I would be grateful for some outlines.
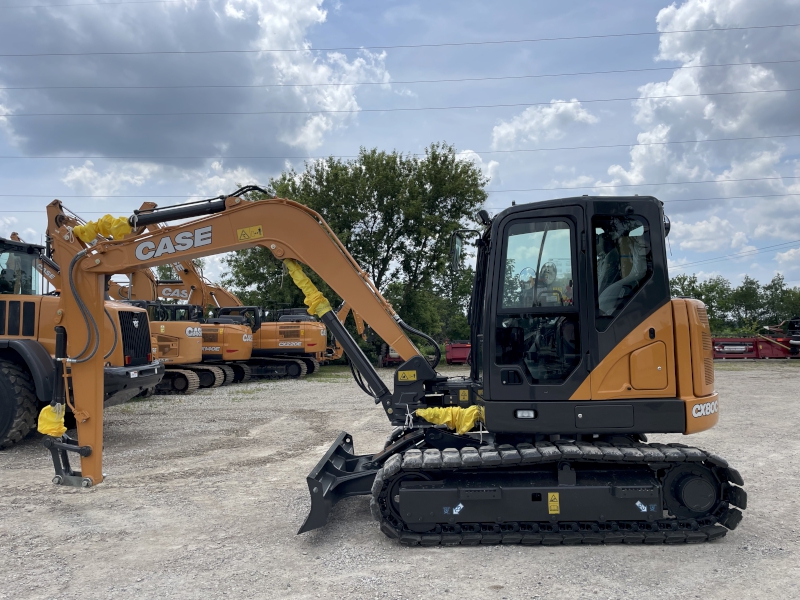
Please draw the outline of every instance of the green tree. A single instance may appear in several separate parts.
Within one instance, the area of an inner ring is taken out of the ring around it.
[[[737,326],[749,329],[753,328],[757,323],[763,314],[762,301],[761,286],[757,280],[746,275],[740,285],[733,289],[728,299],[727,307],[731,317]]]
[[[288,170],[269,183],[274,194],[297,201],[320,213],[345,246],[403,318],[415,327],[441,339],[453,328],[463,333],[463,328],[449,312],[456,306],[463,308],[471,290],[464,273],[456,286],[447,282],[451,232],[468,225],[487,197],[483,188],[487,181],[475,163],[459,159],[453,146],[437,142],[427,148],[424,155],[419,157],[362,148],[357,158],[350,160],[333,158],[307,163],[304,171]],[[288,279],[281,276],[281,265],[265,250],[251,249],[236,252],[225,261],[230,270],[224,284],[239,290],[236,294],[256,300],[262,305],[276,301],[302,305],[302,296]],[[312,273],[311,278],[332,302],[340,299]]]

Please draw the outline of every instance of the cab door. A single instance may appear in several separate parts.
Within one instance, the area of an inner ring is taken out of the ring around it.
[[[484,359],[484,397],[489,415],[491,404],[507,402],[528,402],[568,400],[587,376],[587,309],[585,221],[583,208],[578,204],[549,208],[512,210],[502,217],[493,235],[489,279],[491,290],[487,298],[484,332],[489,341]]]

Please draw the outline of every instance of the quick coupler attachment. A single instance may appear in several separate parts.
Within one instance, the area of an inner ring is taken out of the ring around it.
[[[92,479],[82,477],[81,471],[73,471],[71,468],[68,453],[73,452],[82,457],[86,457],[92,454],[92,448],[88,446],[79,446],[78,441],[65,434],[60,437],[44,436],[42,440],[43,445],[50,451],[55,471],[55,475],[52,480],[53,484],[87,488],[92,486]]]
[[[307,481],[311,499],[310,511],[298,534],[320,528],[326,524],[332,507],[340,500],[346,497],[370,494],[374,478],[381,465],[373,463],[373,455],[355,455],[352,438],[348,433],[342,431],[326,453],[308,475]]]

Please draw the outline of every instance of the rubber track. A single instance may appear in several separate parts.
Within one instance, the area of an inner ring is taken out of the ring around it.
[[[320,368],[320,364],[315,358],[311,357],[304,357],[301,359],[307,367],[307,374],[309,375],[318,372]]]
[[[157,385],[156,388],[156,395],[189,395],[194,393],[200,388],[200,383],[198,375],[192,371],[185,369],[167,367],[165,377],[170,373],[177,373],[185,377],[188,382],[188,387],[182,391],[174,389],[164,390],[159,390]]]
[[[241,369],[243,374],[242,379],[237,381],[237,383],[245,383],[250,381],[252,377],[252,374],[250,366],[244,363],[238,362],[236,364],[237,368]]]
[[[181,365],[186,369],[190,369],[196,373],[199,371],[210,371],[214,377],[214,382],[209,386],[201,388],[203,389],[212,389],[220,387],[225,381],[225,376],[223,371],[218,367],[207,365],[191,364],[189,365]]]
[[[233,368],[227,365],[218,364],[220,365],[215,365],[215,367],[220,369],[223,371],[224,379],[223,385],[229,385],[235,383],[235,374]]]
[[[742,476],[721,457],[681,444],[636,444],[631,446],[606,443],[573,442],[564,440],[553,443],[539,441],[535,444],[503,445],[461,450],[412,449],[389,458],[378,472],[372,487],[371,512],[385,534],[405,545],[454,545],[501,544],[545,545],[641,543],[652,544],[675,543],[699,543],[720,539],[737,526],[743,514],[730,506],[729,500],[746,509],[746,493],[739,486],[743,485]],[[391,479],[400,473],[439,470],[465,469],[469,471],[560,462],[565,461],[595,462],[610,465],[701,463],[707,467],[714,468],[729,481],[724,497],[713,513],[699,519],[678,519],[673,517],[650,522],[592,522],[570,523],[561,522],[509,523],[442,524],[440,533],[416,533],[394,525],[395,517],[388,510],[387,490]]]
[[[16,409],[12,422],[6,434],[0,440],[0,450],[19,442],[34,428],[37,416],[37,399],[33,382],[29,373],[10,361],[0,359],[0,376],[4,377],[13,388],[17,399]]]
[[[301,371],[299,377],[291,377],[287,375],[283,376],[262,376],[252,375],[252,379],[265,379],[269,380],[292,379],[298,379],[304,377],[307,373],[307,368],[304,362],[298,359],[294,359],[279,357],[256,357],[252,360],[262,362],[262,364],[266,365],[270,363],[276,364],[280,363],[284,364],[288,362],[299,363]]]

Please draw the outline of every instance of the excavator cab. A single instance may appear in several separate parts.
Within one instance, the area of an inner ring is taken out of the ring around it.
[[[345,496],[371,493],[371,509],[383,532],[407,545],[501,543],[630,543],[697,542],[717,539],[738,525],[747,502],[740,475],[721,458],[681,444],[646,444],[646,433],[693,433],[713,427],[719,416],[718,396],[714,389],[710,331],[704,305],[696,300],[670,298],[665,241],[668,229],[661,202],[651,197],[579,197],[511,207],[490,220],[483,212],[484,231],[478,233],[475,283],[469,310],[473,356],[470,378],[442,377],[419,356],[399,365],[391,392],[373,379],[368,387],[396,427],[382,451],[372,455],[354,455],[351,435],[343,433],[307,478],[313,506],[300,532],[324,525],[331,506]],[[465,239],[457,232],[451,245],[453,268],[459,267]]]

